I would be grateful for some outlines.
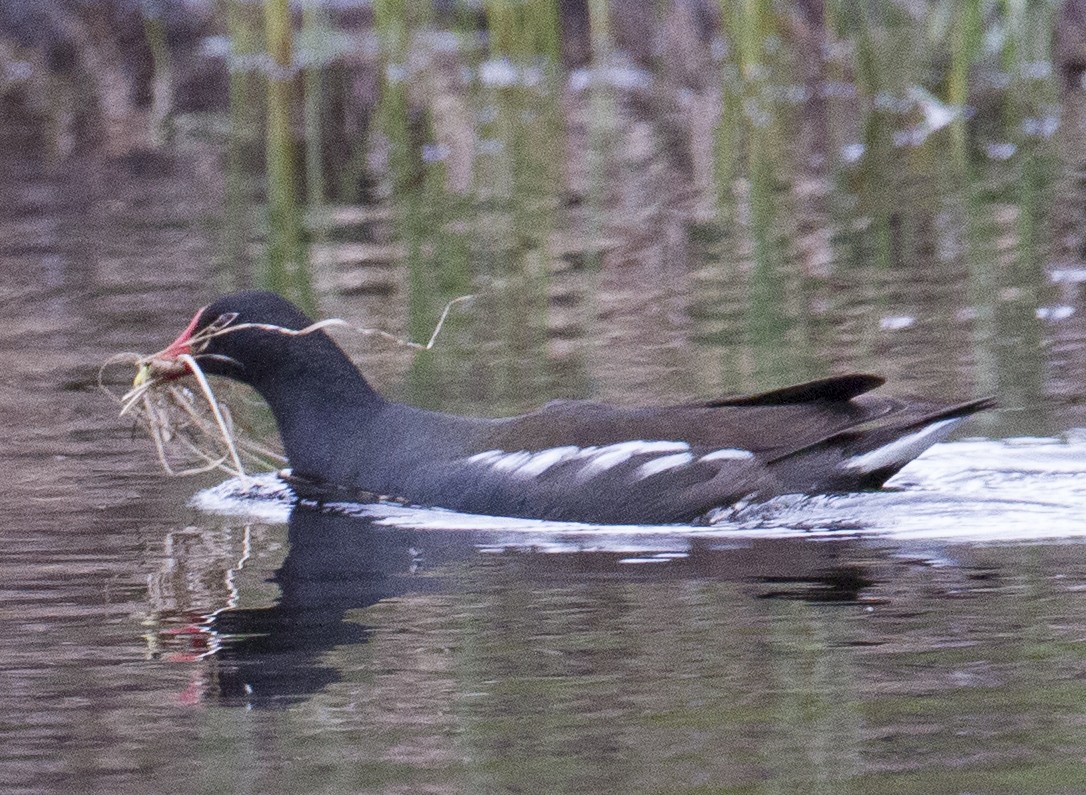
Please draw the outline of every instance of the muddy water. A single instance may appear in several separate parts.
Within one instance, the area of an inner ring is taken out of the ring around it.
[[[556,331],[551,314],[542,371],[535,349],[504,338],[492,315],[462,318],[437,364],[345,340],[383,389],[478,412],[505,411],[557,394],[639,401],[701,395],[821,368],[860,366],[894,374],[911,390],[967,394],[995,386],[1005,409],[967,429],[980,439],[944,445],[900,477],[897,493],[779,503],[729,514],[709,529],[580,528],[370,508],[319,515],[225,489],[189,499],[221,478],[164,478],[149,446],[96,390],[97,367],[109,353],[159,349],[215,291],[220,173],[201,156],[181,155],[161,162],[80,160],[58,171],[31,160],[4,161],[0,192],[0,433],[5,484],[0,499],[0,786],[10,792],[86,791],[535,792],[1071,792],[1082,791],[1086,547],[1081,544],[1086,468],[1076,400],[1084,360],[1080,269],[1072,262],[1050,262],[1033,282],[977,285],[963,272],[857,269],[789,310],[785,334],[775,334],[774,319],[738,311],[753,299],[710,241],[694,253],[693,284],[675,286],[645,331],[618,275],[603,275],[615,289]],[[328,312],[378,318],[397,334],[410,332],[402,294],[361,297],[325,291]],[[794,337],[800,320],[808,344],[801,358],[758,369]],[[565,283],[573,295],[591,295],[599,277],[572,271]],[[516,300],[507,296],[488,305],[506,319]]]

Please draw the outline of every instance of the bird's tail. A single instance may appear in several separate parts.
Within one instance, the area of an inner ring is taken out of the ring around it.
[[[878,488],[907,464],[933,445],[947,437],[958,424],[972,414],[996,406],[993,398],[981,398],[946,407],[930,408],[876,419],[834,434],[797,450],[791,451],[768,463],[787,489],[807,490],[808,471],[820,473],[819,483],[822,488],[847,491]],[[827,470],[836,473],[828,482],[824,475]]]

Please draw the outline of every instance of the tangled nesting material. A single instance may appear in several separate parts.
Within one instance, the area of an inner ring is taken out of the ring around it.
[[[274,450],[254,441],[236,425],[230,407],[217,397],[198,361],[209,340],[222,335],[253,328],[293,336],[302,336],[330,326],[344,326],[366,336],[378,337],[415,350],[431,350],[453,305],[474,298],[469,294],[452,300],[446,305],[426,345],[403,340],[385,331],[351,326],[341,319],[326,319],[301,329],[292,329],[265,323],[234,323],[238,316],[234,313],[224,314],[189,338],[187,345],[194,353],[167,354],[165,349],[154,354],[120,353],[107,360],[99,370],[98,387],[120,406],[120,416],[132,416],[151,438],[164,471],[175,476],[198,474],[218,469],[241,479],[248,477],[247,469],[269,470],[283,466],[287,460]],[[130,389],[119,396],[104,383],[104,372],[111,366],[123,363],[135,366],[137,372]],[[178,380],[183,376],[193,376],[197,390]]]

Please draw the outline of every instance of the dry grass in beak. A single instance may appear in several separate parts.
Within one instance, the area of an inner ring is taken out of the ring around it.
[[[122,353],[108,361],[100,371],[99,385],[101,389],[120,405],[120,415],[132,417],[151,438],[163,470],[171,475],[192,475],[218,469],[237,477],[246,478],[248,470],[268,470],[282,466],[287,460],[274,451],[239,434],[229,408],[218,399],[195,359],[186,353],[178,358],[185,371],[195,377],[198,389],[177,381],[176,368],[170,367],[164,374],[154,358]],[[119,396],[104,385],[102,376],[106,367],[120,363],[135,364],[137,373],[131,389]]]
[[[217,469],[243,479],[247,477],[246,467],[263,470],[276,469],[287,462],[284,457],[238,433],[230,410],[216,395],[201,368],[198,359],[210,340],[218,336],[248,329],[258,329],[293,336],[305,335],[330,326],[343,326],[367,336],[375,336],[415,350],[431,350],[453,305],[470,300],[470,295],[454,299],[446,305],[426,345],[403,340],[381,330],[353,327],[338,319],[323,320],[299,330],[261,323],[235,323],[236,314],[222,315],[186,341],[187,353],[160,351],[149,356],[133,353],[118,354],[105,362],[99,370],[98,387],[120,405],[120,416],[132,416],[151,438],[164,471],[171,475],[197,474]],[[136,375],[129,390],[119,397],[104,384],[105,369],[118,363],[136,367]],[[198,387],[194,390],[178,379],[192,375]]]

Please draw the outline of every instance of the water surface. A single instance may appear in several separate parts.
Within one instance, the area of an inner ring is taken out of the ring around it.
[[[0,407],[4,483],[0,503],[0,789],[13,792],[697,792],[1086,792],[1082,761],[1086,620],[1086,448],[1081,394],[1086,373],[1086,269],[1076,243],[1080,153],[1066,104],[1053,132],[1050,84],[1016,74],[1013,113],[980,127],[967,157],[933,132],[931,149],[913,139],[920,100],[850,118],[820,140],[823,160],[785,134],[797,118],[803,140],[815,121],[769,83],[744,106],[755,122],[765,101],[774,120],[720,172],[692,168],[715,149],[676,146],[675,115],[638,93],[646,74],[617,68],[572,73],[560,89],[472,83],[478,181],[469,198],[449,184],[449,157],[424,158],[415,182],[393,173],[401,141],[386,129],[391,161],[369,203],[331,208],[332,231],[310,249],[319,313],[425,340],[446,300],[471,291],[480,297],[453,317],[434,351],[415,355],[347,333],[338,338],[382,391],[428,407],[504,415],[560,396],[639,404],[701,398],[852,370],[887,374],[891,391],[961,399],[993,393],[1001,404],[900,474],[885,493],[794,498],[725,510],[705,527],[598,527],[474,517],[384,505],[308,511],[212,474],[182,481],[162,475],[150,445],[96,388],[99,365],[114,352],[159,350],[233,277],[226,250],[260,250],[260,233],[224,239],[225,171],[214,144],[190,142],[148,158],[85,155],[52,162],[24,138],[11,138],[0,163]],[[532,111],[541,96],[566,111],[562,138]],[[239,408],[264,435],[274,436],[259,409]],[[105,380],[121,389],[133,373],[118,367]],[[697,121],[700,96],[679,116]]]

